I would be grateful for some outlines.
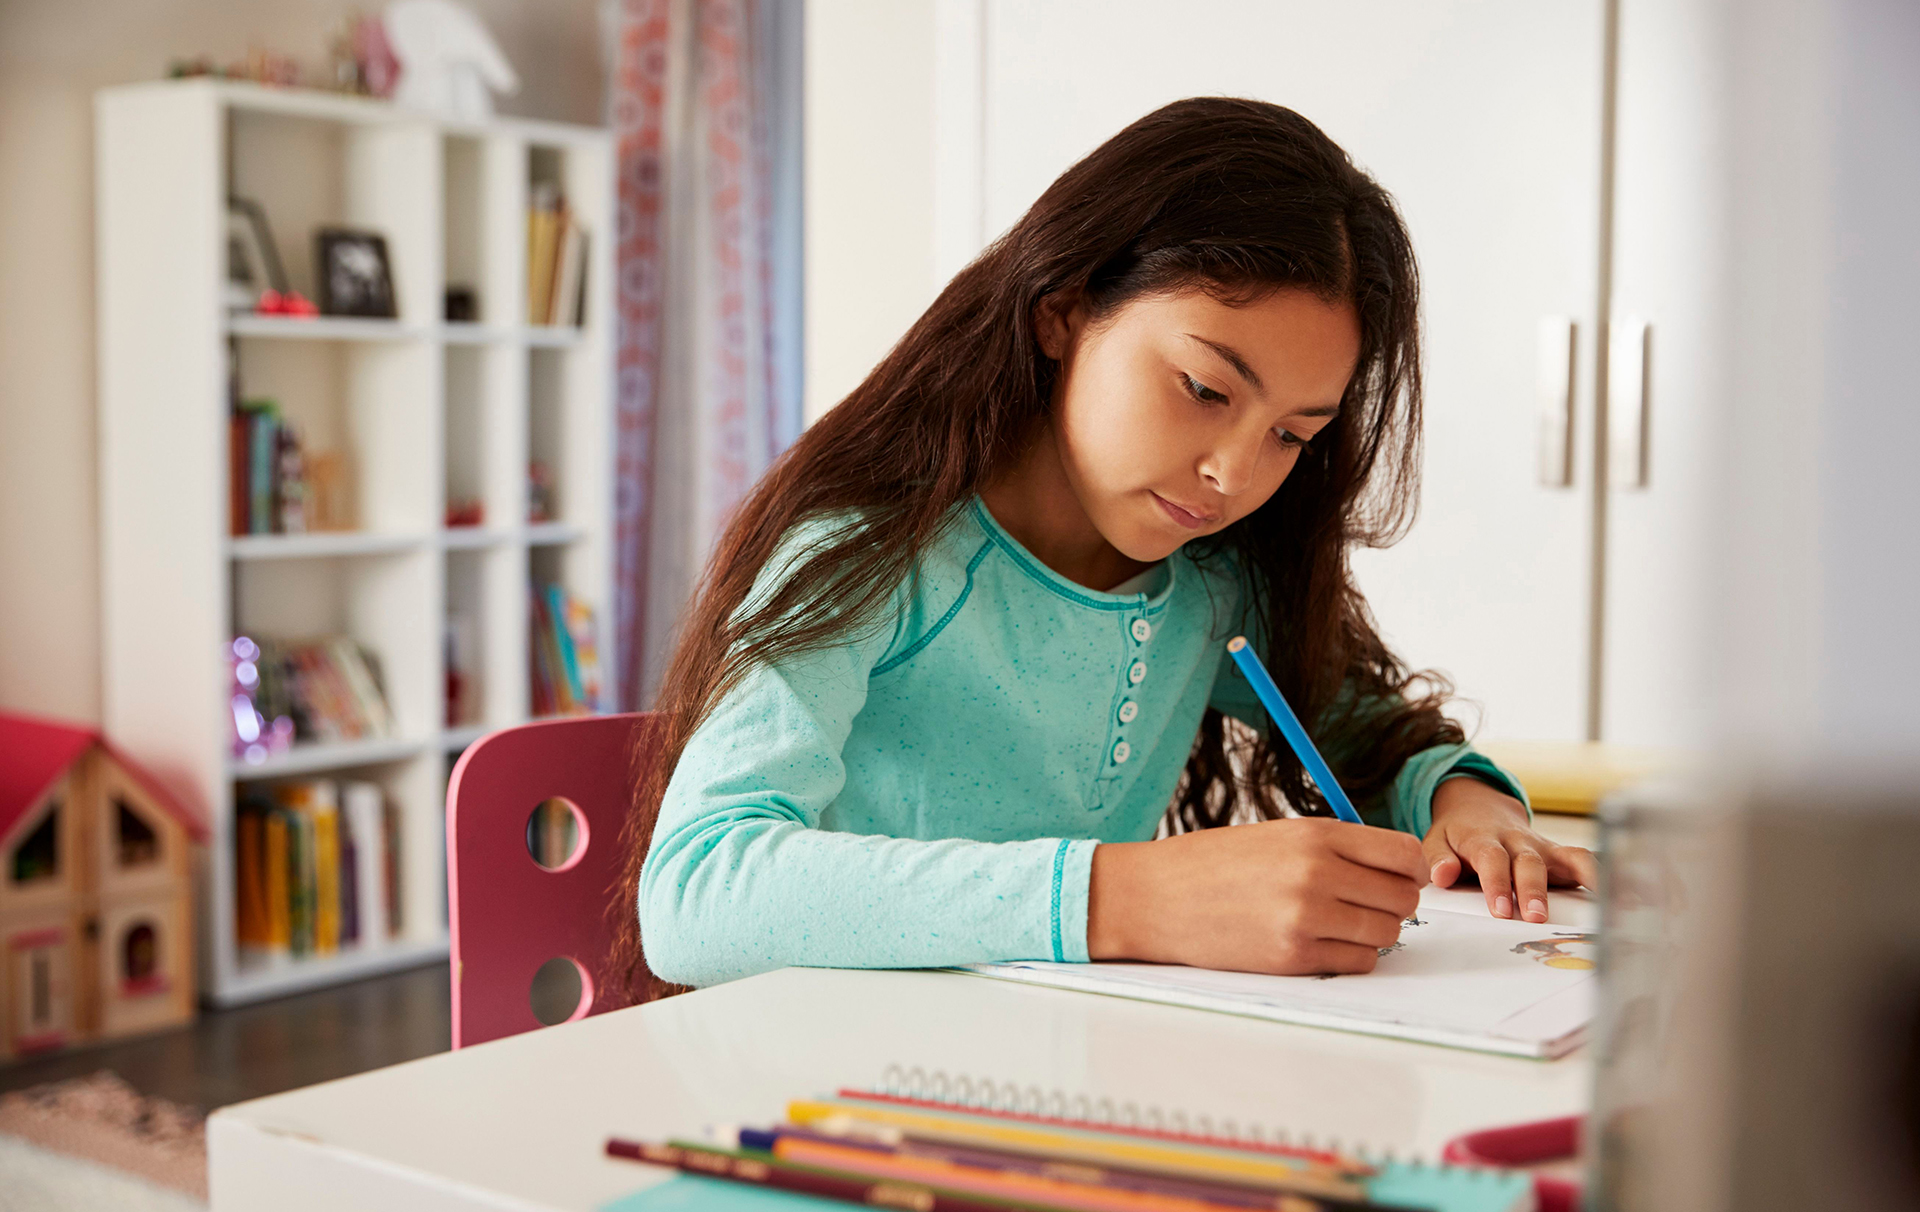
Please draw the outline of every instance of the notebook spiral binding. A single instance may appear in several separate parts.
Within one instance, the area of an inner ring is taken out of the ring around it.
[[[984,1077],[977,1079],[936,1070],[890,1064],[884,1070],[880,1084],[869,1092],[881,1096],[1034,1118],[1068,1125],[1149,1133],[1181,1138],[1194,1143],[1272,1151],[1341,1154],[1373,1165],[1400,1160],[1419,1167],[1428,1164],[1417,1155],[1398,1160],[1391,1150],[1376,1150],[1364,1145],[1344,1146],[1338,1139],[1317,1139],[1311,1134],[1294,1135],[1258,1124],[1164,1109],[1106,1097],[1094,1098]]]

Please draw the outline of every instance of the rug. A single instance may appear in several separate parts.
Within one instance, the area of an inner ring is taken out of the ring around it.
[[[39,1147],[11,1135],[0,1134],[0,1212],[207,1212],[208,1204],[169,1187],[164,1187],[123,1172]]]
[[[95,1164],[203,1201],[208,1197],[204,1115],[196,1110],[142,1095],[114,1073],[103,1070],[90,1076],[42,1085],[0,1096],[0,1132],[51,1152]],[[13,1159],[23,1166],[36,1164],[31,1154],[19,1154]],[[59,1169],[40,1166],[50,1176]]]

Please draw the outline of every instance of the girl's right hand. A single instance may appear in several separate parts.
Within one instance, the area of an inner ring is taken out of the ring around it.
[[[1420,888],[1430,880],[1420,841],[1406,833],[1306,817],[1203,830],[1149,842],[1100,844],[1093,854],[1087,934],[1091,960],[1135,960],[1284,975],[1371,972],[1381,949],[1396,943],[1403,920],[1416,910]]]

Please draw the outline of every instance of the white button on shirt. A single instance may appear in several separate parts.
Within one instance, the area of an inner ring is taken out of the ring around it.
[[[1130,744],[1124,739],[1115,744],[1112,750],[1112,761],[1117,764],[1123,764],[1128,761],[1131,753]]]
[[[1152,633],[1151,625],[1144,619],[1135,619],[1131,625],[1131,635],[1138,642],[1144,643],[1149,639]]]
[[[1131,722],[1138,716],[1138,704],[1131,700],[1127,700],[1122,703],[1118,711],[1118,720],[1123,724]]]
[[[1144,680],[1147,671],[1144,662],[1135,661],[1129,669],[1127,674],[1129,682],[1134,685],[1138,685]]]

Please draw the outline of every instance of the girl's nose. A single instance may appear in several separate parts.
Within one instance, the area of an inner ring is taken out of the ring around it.
[[[1242,437],[1236,437],[1212,449],[1203,459],[1198,469],[1202,477],[1217,491],[1225,496],[1234,496],[1246,490],[1252,483],[1261,452],[1259,440],[1249,441]]]

